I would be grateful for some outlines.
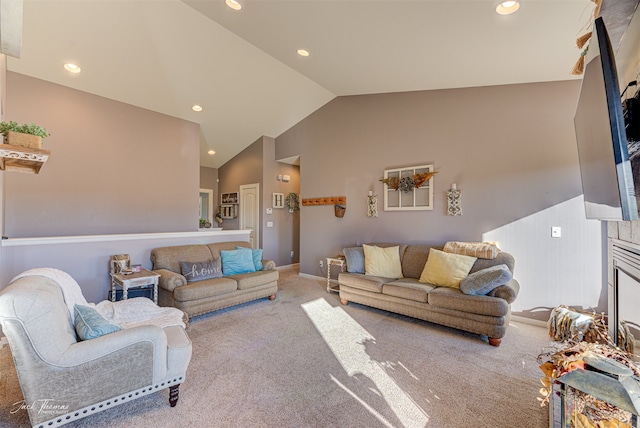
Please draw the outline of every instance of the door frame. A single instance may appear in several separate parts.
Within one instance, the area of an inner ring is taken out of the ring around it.
[[[255,209],[252,214],[254,218],[255,222],[255,226],[253,230],[255,235],[254,244],[253,248],[260,248],[260,212],[261,214],[260,205],[260,183],[251,183],[253,184],[239,185],[239,201],[240,205],[239,210],[239,229],[244,229],[244,216],[245,204],[243,204],[244,193],[247,189],[252,188],[256,188],[256,200]]]

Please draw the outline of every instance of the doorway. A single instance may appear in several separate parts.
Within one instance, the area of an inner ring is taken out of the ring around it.
[[[239,228],[243,230],[250,230],[249,242],[250,242],[252,248],[260,248],[260,218],[259,183],[240,185],[240,211]]]

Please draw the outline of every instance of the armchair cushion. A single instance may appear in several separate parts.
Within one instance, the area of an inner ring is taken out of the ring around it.
[[[74,319],[75,329],[79,339],[84,340],[94,339],[101,336],[121,330],[120,326],[110,323],[92,307],[75,304],[74,309]]]

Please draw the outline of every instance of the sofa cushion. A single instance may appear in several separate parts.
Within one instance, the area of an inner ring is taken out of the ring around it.
[[[429,291],[433,290],[436,286],[420,283],[416,278],[404,278],[383,284],[382,289],[382,293],[386,295],[393,296],[409,300],[426,303],[427,301],[427,295]]]
[[[225,277],[218,278],[210,279],[189,283],[186,285],[178,287],[173,291],[173,296],[176,301],[186,301],[197,300],[229,293],[233,292],[237,290],[237,282],[233,279]]]
[[[404,253],[404,257],[402,259],[402,269],[404,277],[414,278],[418,279],[420,277],[428,258],[430,247],[426,245],[408,245]]]
[[[365,267],[364,252],[363,247],[351,247],[349,248],[344,248],[343,251],[346,260],[347,272],[352,273],[356,273],[365,274]]]
[[[459,311],[467,313],[500,317],[505,316],[509,313],[509,305],[504,299],[485,296],[464,295],[459,289],[447,287],[438,287],[428,293],[428,303],[435,308],[441,308]]]
[[[92,339],[121,330],[120,326],[111,323],[107,320],[94,308],[87,306],[75,304],[74,307],[74,324],[77,335],[80,340],[87,340]]]
[[[444,252],[459,254],[486,259],[494,259],[500,251],[496,244],[485,242],[458,242],[452,241],[446,243],[443,249]]]
[[[470,274],[460,282],[460,289],[463,293],[471,295],[486,295],[498,286],[506,283],[512,279],[512,275],[506,264],[499,264]]]
[[[223,275],[227,276],[251,272],[255,272],[255,266],[253,261],[253,257],[251,249],[247,248],[231,250],[222,250],[220,251],[222,262]]]
[[[271,270],[267,271],[259,271],[248,273],[233,275],[231,278],[237,282],[239,290],[244,290],[256,287],[262,285],[277,281],[279,277],[279,272],[276,270]]]
[[[420,277],[420,282],[449,287],[459,288],[460,281],[466,277],[477,258],[468,256],[448,253],[431,248],[429,252],[429,256],[422,273]]]
[[[263,249],[251,249],[254,266],[256,271],[259,271],[263,269],[262,256],[263,258]],[[236,249],[242,249],[247,248],[242,246],[237,246]]]
[[[219,254],[213,257],[207,245],[182,245],[180,246],[175,246],[155,248],[151,252],[151,260],[153,264],[153,270],[162,269],[166,269],[177,273],[181,273],[180,261],[196,261],[211,260],[215,257],[219,257]]]
[[[372,276],[367,276],[360,274],[344,273],[340,273],[338,277],[338,281],[340,285],[344,285],[367,291],[378,293],[382,293],[382,285],[390,280],[388,278],[384,278]]]
[[[387,248],[367,245],[365,244],[363,247],[365,258],[365,275],[396,279],[402,277],[402,269],[400,261],[399,246],[385,247]]]
[[[219,277],[222,276],[221,258],[216,258],[213,260],[198,262],[192,262],[184,261],[180,263],[181,267],[182,275],[186,278],[187,282],[192,282]]]

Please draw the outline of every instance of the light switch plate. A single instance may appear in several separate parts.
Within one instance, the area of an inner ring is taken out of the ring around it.
[[[556,238],[560,238],[561,236],[561,227],[552,227],[551,230],[551,237]]]
[[[272,208],[266,208],[266,214],[272,214]]]
[[[272,221],[268,221],[266,225],[267,228],[272,228],[274,224]]]

